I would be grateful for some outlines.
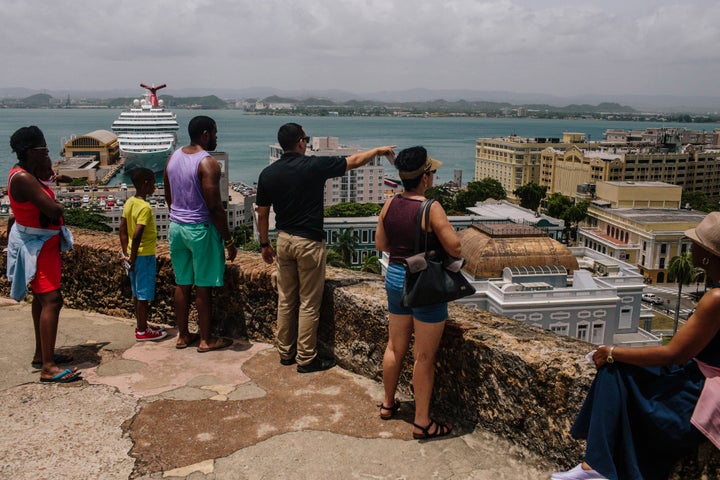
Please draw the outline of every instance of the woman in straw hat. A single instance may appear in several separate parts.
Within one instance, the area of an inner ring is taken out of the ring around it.
[[[424,147],[411,147],[400,152],[394,163],[399,172],[405,191],[386,202],[380,214],[376,232],[376,248],[381,251],[389,252],[389,264],[386,274],[386,290],[388,298],[389,322],[389,338],[383,361],[384,400],[380,407],[380,417],[385,420],[391,419],[400,407],[395,395],[404,357],[409,348],[410,340],[414,332],[414,351],[413,386],[415,401],[415,410],[413,435],[415,439],[425,439],[441,437],[450,433],[452,428],[448,423],[435,421],[430,416],[429,410],[434,380],[434,361],[448,314],[447,302],[415,308],[406,308],[401,306],[402,289],[405,272],[401,261],[414,254],[417,216],[426,190],[432,186],[435,173],[442,163],[428,156]],[[431,206],[427,242],[428,249],[442,249],[449,255],[457,258],[460,254],[460,242],[441,205],[434,201]]]
[[[585,460],[570,471],[553,473],[552,480],[624,479],[665,479],[678,458],[689,453],[707,437],[720,449],[720,319],[720,288],[713,288],[704,295],[686,324],[666,346],[626,347],[601,346],[591,355],[598,371],[587,397],[571,430],[573,437],[587,439]],[[693,241],[692,254],[694,264],[703,268],[716,287],[720,287],[720,212],[712,212],[697,227],[684,232]]]

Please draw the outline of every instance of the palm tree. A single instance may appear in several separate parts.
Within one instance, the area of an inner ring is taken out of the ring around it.
[[[682,286],[693,282],[704,274],[704,269],[693,266],[692,255],[690,252],[684,252],[677,256],[672,257],[669,263],[668,270],[670,278],[675,280],[678,284],[677,302],[674,317],[674,326],[673,335],[677,333],[678,327],[681,296],[682,290]]]
[[[366,258],[362,264],[361,271],[366,272],[378,274],[382,273],[382,268],[379,260],[377,256],[373,255]]]
[[[343,230],[338,236],[335,244],[330,248],[334,251],[339,254],[343,261],[348,266],[352,264],[352,257],[358,244],[358,240],[354,233],[352,228]]]
[[[327,265],[340,268],[348,268],[348,265],[344,262],[339,253],[334,250],[328,250],[326,256],[326,261]]]

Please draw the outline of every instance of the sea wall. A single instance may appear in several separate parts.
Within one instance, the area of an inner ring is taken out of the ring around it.
[[[522,323],[463,306],[451,305],[451,319],[447,324],[437,359],[436,383],[433,400],[433,411],[465,427],[479,425],[514,441],[564,466],[570,466],[582,459],[584,444],[569,437],[568,431],[594,375],[594,369],[583,358],[591,346],[571,338],[554,335]],[[319,337],[322,349],[330,350],[344,368],[379,381],[382,377],[382,359],[387,337],[387,316],[382,277],[329,267],[321,315]],[[119,263],[119,242],[115,235],[75,229],[75,247],[63,257],[63,292],[66,306],[117,316],[133,318],[128,279]],[[213,330],[218,334],[272,342],[275,325],[276,295],[274,284],[274,266],[265,264],[257,253],[239,252],[238,257],[226,268],[225,287],[214,290]],[[173,300],[174,280],[166,242],[160,242],[157,249],[158,263],[157,297],[153,311],[153,321],[174,325]],[[708,444],[682,462],[673,478],[687,480],[720,478],[720,453]],[[406,359],[400,381],[401,392],[410,395],[412,362]],[[0,278],[0,294],[7,296],[9,292],[7,278]],[[0,244],[6,245],[5,228],[0,222]],[[4,255],[0,267],[5,270]]]

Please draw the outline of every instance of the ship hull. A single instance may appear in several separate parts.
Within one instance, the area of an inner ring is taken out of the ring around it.
[[[121,152],[125,159],[124,164],[124,170],[127,172],[139,167],[144,167],[150,169],[155,173],[159,173],[163,172],[167,161],[169,157],[173,152],[173,149],[153,152]]]

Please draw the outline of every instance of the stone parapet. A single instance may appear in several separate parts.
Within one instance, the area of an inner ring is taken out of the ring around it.
[[[568,337],[558,336],[513,320],[495,316],[484,311],[453,304],[437,358],[436,382],[432,410],[460,425],[479,425],[543,455],[564,467],[577,463],[583,456],[584,444],[571,438],[568,432],[594,375],[594,368],[583,359],[590,345]],[[382,380],[382,359],[387,339],[387,313],[383,281],[380,276],[341,269],[328,268],[319,335],[321,347],[332,352],[342,367],[378,381]],[[76,246],[63,256],[63,293],[66,306],[127,318],[133,317],[129,283],[119,260],[119,241],[115,235],[73,228]],[[213,289],[214,331],[222,335],[273,342],[276,310],[275,267],[264,263],[257,253],[239,252],[237,258],[226,268],[224,288]],[[152,314],[153,321],[174,325],[173,301],[174,281],[167,242],[159,242],[157,250],[158,263],[157,292]],[[708,443],[680,464],[672,478],[687,480],[720,478],[720,453]],[[412,358],[407,358],[400,379],[400,391],[408,396],[411,392]],[[10,290],[5,275],[0,278],[0,294],[7,296]],[[5,227],[0,222],[0,245],[6,245]],[[3,255],[0,266],[4,273],[6,259]]]

